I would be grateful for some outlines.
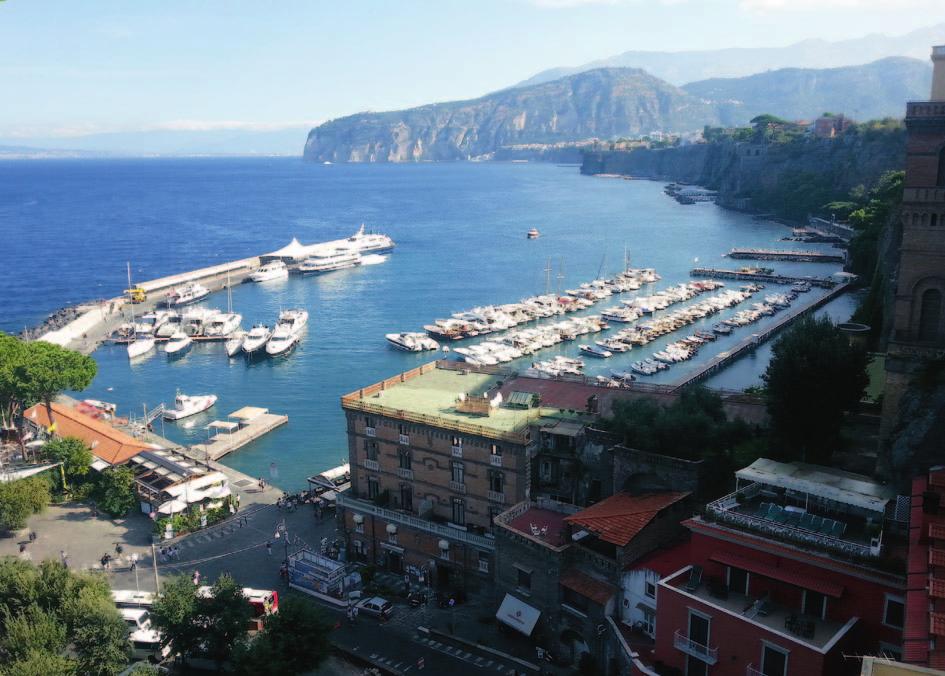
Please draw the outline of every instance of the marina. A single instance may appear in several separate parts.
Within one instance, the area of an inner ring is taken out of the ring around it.
[[[835,280],[821,277],[777,274],[766,272],[761,272],[748,269],[734,270],[696,267],[689,272],[692,277],[704,277],[758,282],[784,285],[807,284],[827,289],[833,288],[839,283]]]

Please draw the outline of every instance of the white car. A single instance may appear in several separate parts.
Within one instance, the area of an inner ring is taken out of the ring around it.
[[[388,601],[380,597],[371,597],[360,601],[357,605],[359,615],[364,614],[383,619],[387,619],[393,614],[393,605]]]

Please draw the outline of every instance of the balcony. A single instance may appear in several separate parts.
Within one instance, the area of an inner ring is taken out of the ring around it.
[[[490,455],[490,465],[494,467],[503,467],[502,457],[501,455]]]
[[[405,434],[399,434],[399,440],[398,440],[400,445],[408,445],[410,444],[410,440],[409,435]]]
[[[488,493],[488,501],[500,504],[505,504],[506,495],[502,492],[498,492],[490,490]]]
[[[449,487],[451,491],[463,494],[467,493],[466,492],[466,484],[454,481],[449,481]]]
[[[746,668],[746,676],[766,676],[763,672],[757,668],[753,664],[749,664]]]
[[[690,639],[681,630],[677,630],[674,634],[674,647],[685,653],[703,661],[710,665],[716,664],[718,660],[718,649],[709,647]]]
[[[438,538],[466,543],[486,551],[493,552],[495,548],[493,538],[479,535],[461,529],[435,523],[406,513],[379,507],[370,502],[349,496],[345,491],[337,494],[337,505],[341,508],[346,508],[361,514],[371,514],[389,523],[394,523],[433,535]]]
[[[379,471],[379,463],[377,460],[365,459],[364,458],[363,463],[364,468],[371,471]]]
[[[463,457],[463,450],[461,445],[451,445],[451,451],[452,457],[461,458]]]
[[[414,476],[412,469],[404,468],[399,466],[396,471],[398,476],[403,479],[409,480],[413,480]]]
[[[372,426],[368,426],[366,427],[365,428],[365,435],[369,437],[376,437],[376,428]]]

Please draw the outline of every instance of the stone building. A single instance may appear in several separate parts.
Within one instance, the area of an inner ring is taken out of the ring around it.
[[[931,101],[908,102],[906,115],[907,139],[907,155],[901,215],[901,241],[893,309],[892,327],[886,358],[886,383],[881,435],[888,445],[898,436],[904,396],[915,377],[929,361],[945,358],[945,46],[937,46],[931,51],[934,66]],[[923,462],[922,451],[897,452],[890,452],[890,464],[901,475],[909,471],[914,461]]]

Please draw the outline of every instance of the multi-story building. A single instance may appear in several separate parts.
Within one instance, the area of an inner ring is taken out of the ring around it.
[[[347,420],[352,489],[338,496],[351,558],[377,564],[393,571],[410,573],[441,585],[457,585],[493,574],[495,545],[492,533],[493,517],[530,496],[531,466],[538,440],[556,432],[571,436],[591,417],[582,410],[547,407],[534,392],[517,391],[514,373],[492,368],[472,368],[460,362],[434,362],[344,396],[341,401]]]
[[[905,529],[904,500],[869,478],[837,470],[802,464],[760,460],[736,474],[738,491],[706,505],[705,515],[684,521],[692,536],[686,545],[689,563],[659,580],[656,601],[656,642],[652,660],[660,673],[724,676],[808,676],[856,673],[860,665],[848,655],[901,655],[906,579],[896,568],[897,545],[895,533]]]

